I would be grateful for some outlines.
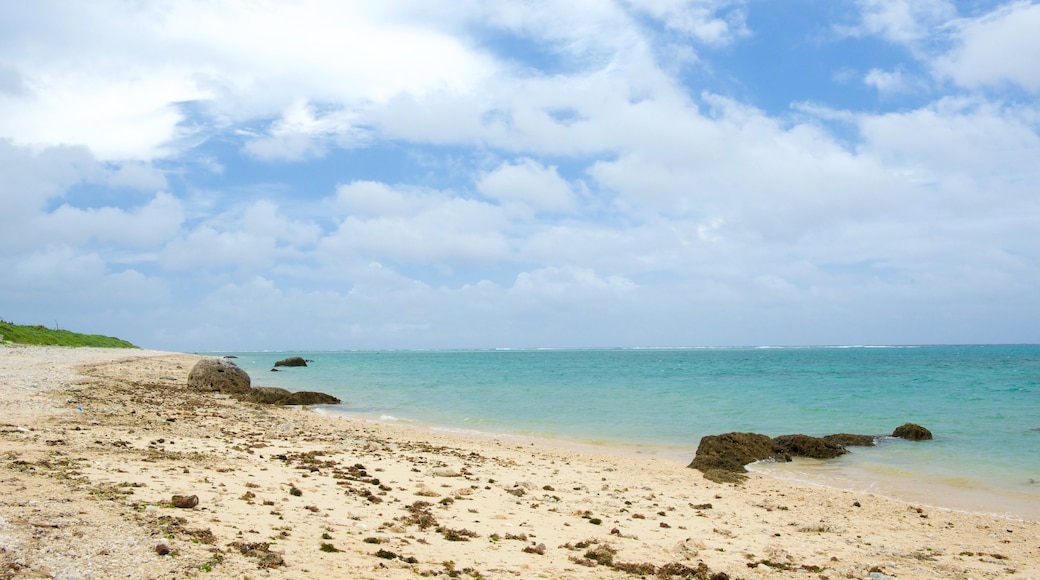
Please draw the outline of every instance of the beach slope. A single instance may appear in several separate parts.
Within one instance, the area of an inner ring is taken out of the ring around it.
[[[148,351],[0,346],[0,577],[109,578],[215,577],[220,578],[607,578],[669,577],[702,578],[1040,578],[1040,524],[914,505],[869,495],[795,484],[754,474],[743,485],[716,484],[679,462],[575,451],[509,438],[468,438],[416,428],[332,417],[307,409],[257,405],[187,389],[187,374],[199,356]]]

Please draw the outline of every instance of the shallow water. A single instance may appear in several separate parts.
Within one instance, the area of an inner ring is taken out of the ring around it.
[[[759,467],[777,475],[974,511],[1019,514],[1040,520],[1040,471],[1040,346],[940,346],[912,347],[534,350],[239,353],[237,363],[252,375],[254,384],[330,392],[345,401],[332,410],[379,420],[408,421],[445,428],[562,439],[691,461],[701,436],[732,431],[753,431],[773,436],[791,433],[819,435],[841,432],[884,435],[908,420],[926,426],[936,435],[934,441],[915,443],[888,439],[876,448],[852,448],[854,453],[822,465],[802,462]],[[297,354],[313,361],[308,367],[269,372],[275,360]]]

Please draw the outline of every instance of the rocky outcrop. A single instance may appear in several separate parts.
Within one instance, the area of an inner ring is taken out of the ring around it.
[[[324,393],[308,391],[299,391],[301,392],[292,393],[289,398],[279,403],[286,405],[305,405],[328,404],[339,404],[341,400],[333,396]]]
[[[300,357],[291,357],[277,361],[274,365],[276,367],[282,366],[291,367],[303,367],[307,366],[307,362],[304,358]]]
[[[304,391],[293,393],[283,388],[273,387],[252,387],[249,375],[234,363],[224,357],[199,360],[188,374],[188,387],[195,390],[228,394],[240,400],[259,404],[292,405],[339,404],[341,400],[333,396],[320,392]]]
[[[725,434],[706,436],[701,439],[694,459],[688,467],[701,471],[707,479],[718,482],[739,482],[745,479],[746,465],[761,460],[775,458],[781,454],[781,450],[771,438],[765,435],[753,433],[733,432]]]
[[[254,387],[250,392],[242,394],[239,398],[242,400],[262,404],[279,404],[290,397],[292,393],[286,389],[275,387]]]
[[[876,445],[877,441],[877,437],[868,435],[860,435],[854,434],[840,433],[838,434],[828,435],[822,438],[827,441],[844,447],[855,446],[860,446],[871,447]]]
[[[228,359],[220,358],[206,358],[197,362],[188,374],[188,388],[200,391],[214,391],[227,394],[237,394],[248,393],[251,388],[251,380],[248,374]]]
[[[905,423],[894,430],[891,436],[894,437],[915,441],[928,440],[932,440],[932,433],[927,429],[919,425],[912,423]]]
[[[333,396],[324,393],[308,391],[291,392],[283,388],[273,387],[255,387],[247,393],[235,396],[241,400],[260,404],[283,405],[302,405],[339,404],[341,400]]]
[[[772,441],[788,456],[794,456],[818,459],[831,459],[849,453],[845,447],[822,438],[799,434],[779,436]]]
[[[820,437],[799,434],[787,435],[771,438],[764,434],[734,432],[718,435],[705,436],[701,439],[694,459],[688,467],[700,470],[708,480],[723,483],[738,483],[746,479],[746,465],[761,460],[791,461],[794,456],[818,459],[831,459],[848,453],[847,446],[874,446],[877,439],[873,436],[842,433]]]

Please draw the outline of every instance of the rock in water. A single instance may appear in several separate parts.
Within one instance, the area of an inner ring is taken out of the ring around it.
[[[915,441],[928,440],[932,440],[932,433],[927,429],[919,425],[912,423],[906,423],[893,430],[892,437],[896,437]]]
[[[738,482],[746,479],[744,466],[757,461],[782,456],[783,452],[775,442],[766,435],[751,433],[732,432],[723,434],[702,437],[694,459],[688,467],[701,471],[707,479],[718,482]]]
[[[290,397],[292,393],[286,389],[275,387],[254,387],[247,393],[245,393],[238,397],[242,400],[263,404],[283,404],[282,402]]]
[[[303,367],[307,366],[306,360],[301,357],[291,357],[278,361],[273,365],[276,367],[280,366],[297,367]]]
[[[876,437],[869,435],[864,435],[841,433],[830,435],[823,437],[824,440],[844,447],[853,446],[861,446],[872,447],[876,445]]]
[[[228,394],[239,394],[248,393],[251,388],[251,380],[248,374],[228,359],[218,358],[209,358],[198,361],[188,374],[188,387],[195,390],[204,391],[216,391]]]
[[[849,452],[841,445],[822,438],[799,434],[776,437],[774,441],[784,452],[794,456],[805,457],[817,459],[831,459]]]
[[[287,399],[280,402],[280,404],[291,405],[304,405],[327,404],[340,404],[341,400],[333,396],[324,393],[307,391],[302,391],[291,394]]]

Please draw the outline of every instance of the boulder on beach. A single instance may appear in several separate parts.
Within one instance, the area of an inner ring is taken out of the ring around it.
[[[891,436],[894,437],[915,441],[928,440],[932,440],[932,433],[927,429],[919,425],[912,423],[905,423],[894,430]]]
[[[278,361],[273,365],[276,367],[280,366],[295,367],[303,367],[307,366],[307,362],[304,358],[296,356],[298,357],[292,357],[286,358]]]
[[[248,374],[228,359],[220,358],[205,358],[197,362],[188,374],[188,387],[195,390],[204,391],[215,391],[228,394],[236,394],[249,393],[251,386],[251,380]]]

